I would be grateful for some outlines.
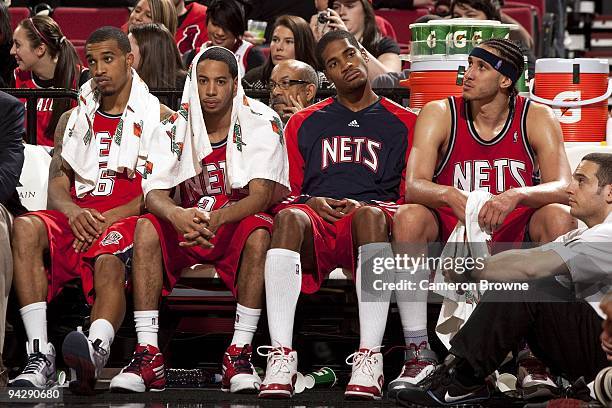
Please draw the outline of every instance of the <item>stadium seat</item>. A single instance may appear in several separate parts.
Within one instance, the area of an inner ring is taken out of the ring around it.
[[[381,16],[377,15],[378,16],[375,16],[376,23],[378,27],[382,34],[396,41],[398,41],[396,32],[390,22],[385,18]]]
[[[46,209],[47,205],[47,193],[49,166],[51,161],[51,157],[44,147],[30,144],[25,144],[25,160],[17,189],[21,202],[29,211],[33,211]]]
[[[390,23],[394,30],[397,37],[397,41],[403,49],[411,42],[411,32],[409,28],[409,25],[416,21],[418,18],[429,14],[428,9],[422,8],[418,8],[413,10],[383,9],[375,10],[376,15],[383,17]]]
[[[504,8],[513,5],[529,5],[534,7],[537,9],[538,23],[539,27],[542,27],[543,18],[546,12],[546,0],[513,0],[504,2]]]
[[[11,21],[11,29],[14,31],[20,21],[29,17],[30,16],[30,12],[29,8],[25,7],[10,7],[8,8]]]
[[[87,66],[87,63],[85,55],[85,45],[83,44],[78,44],[78,45],[73,43],[73,45],[74,45],[80,60],[82,66]]]
[[[92,8],[60,7],[55,9],[52,16],[60,26],[65,36],[75,45],[83,45],[91,33],[98,28],[104,26],[111,26],[120,27],[127,21],[130,11],[126,8]]]
[[[503,7],[502,10],[504,13],[513,18],[520,23],[534,39],[536,33],[534,29],[535,28],[534,19],[535,7],[526,6],[524,7]]]

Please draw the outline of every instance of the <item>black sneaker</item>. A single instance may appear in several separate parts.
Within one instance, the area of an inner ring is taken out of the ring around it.
[[[415,408],[426,407],[455,406],[468,404],[470,406],[478,406],[478,403],[486,401],[490,398],[490,393],[489,386],[483,379],[483,383],[475,386],[466,387],[456,379],[456,368],[457,358],[451,355],[449,355],[444,363],[437,368],[429,377],[424,379],[422,383],[419,387],[402,389],[396,393],[397,402],[404,406]]]

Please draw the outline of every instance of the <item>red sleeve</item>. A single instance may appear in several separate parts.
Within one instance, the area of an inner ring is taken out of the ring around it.
[[[407,149],[405,155],[405,163],[407,164],[413,141],[415,122],[416,124],[417,115],[411,111],[383,97],[382,104],[384,106],[402,122],[403,122],[407,129],[406,135],[407,141]],[[402,172],[402,176],[400,184],[399,198],[397,202],[399,204],[405,204],[406,174],[406,165]]]
[[[301,153],[299,150],[298,137],[299,130],[303,121],[301,118],[293,116],[288,122],[285,129],[285,138],[287,146],[289,165],[289,175],[291,191],[291,196],[299,196],[301,192],[304,175],[304,169],[305,163]]]
[[[275,214],[283,208],[291,204],[302,203],[307,199],[307,195],[302,196],[302,190],[305,168],[305,161],[299,148],[299,139],[300,130],[304,122],[311,114],[333,102],[332,97],[327,99],[309,107],[293,115],[287,123],[284,129],[285,140],[288,154],[289,167],[290,195],[284,201],[273,208],[271,213]]]

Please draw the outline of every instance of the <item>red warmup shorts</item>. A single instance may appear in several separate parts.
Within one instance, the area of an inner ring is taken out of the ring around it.
[[[311,222],[313,235],[316,270],[312,271],[302,271],[302,286],[301,291],[306,294],[312,294],[319,290],[325,278],[337,267],[349,269],[354,273],[355,267],[355,258],[352,231],[352,221],[355,211],[332,224],[326,221],[307,205],[303,204],[295,204],[287,207],[301,210],[308,216]],[[381,209],[386,216],[388,225],[392,227],[393,217],[398,205],[382,203],[374,206]]]
[[[94,299],[93,268],[97,256],[104,254],[113,254],[118,256],[125,264],[129,264],[133,242],[134,233],[138,216],[129,217],[110,226],[92,245],[86,253],[76,253],[72,247],[75,238],[70,227],[68,219],[63,213],[53,210],[44,210],[24,214],[23,216],[34,216],[42,220],[46,228],[49,245],[49,261],[46,266],[46,270],[49,284],[48,288],[47,301],[49,302],[60,293],[65,284],[74,279],[81,279],[84,293],[88,303],[92,304]]]
[[[236,279],[243,249],[249,236],[257,229],[264,229],[271,233],[273,224],[272,218],[266,214],[260,213],[247,217],[236,223],[221,225],[211,241],[215,248],[209,249],[198,246],[186,248],[178,245],[184,241],[182,235],[176,231],[171,223],[159,219],[152,214],[148,214],[142,217],[151,221],[157,232],[161,246],[165,272],[162,296],[169,295],[180,277],[183,269],[201,263],[212,264],[223,281],[236,298]]]
[[[537,209],[526,207],[518,207],[508,214],[508,215],[498,230],[493,235],[491,240],[495,243],[515,243],[517,248],[525,239],[528,224],[531,217]],[[441,207],[436,209],[432,209],[439,221],[440,240],[445,243],[454,229],[458,221],[450,207]]]

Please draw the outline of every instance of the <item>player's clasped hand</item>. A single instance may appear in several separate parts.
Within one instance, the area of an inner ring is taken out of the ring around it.
[[[69,224],[76,239],[79,241],[90,244],[94,242],[94,240],[100,236],[104,230],[103,225],[105,221],[105,217],[101,213],[94,209],[77,208],[67,213]]]
[[[480,211],[478,219],[480,227],[491,233],[495,232],[503,223],[509,213],[515,209],[518,202],[511,189],[498,195],[493,196],[490,200],[487,201]]]
[[[305,203],[312,209],[325,220],[331,223],[333,223],[344,217],[346,214],[337,209],[344,206],[343,201],[324,197],[312,197]]]
[[[352,199],[345,198],[341,200],[340,201],[340,205],[335,208],[344,214],[347,215],[351,213],[355,210],[362,206],[362,204],[361,203],[357,201]]]
[[[178,243],[182,247],[191,247],[199,245],[205,248],[212,248],[214,245],[209,241],[215,236],[207,227],[210,220],[209,214],[196,208],[176,208],[176,209],[172,216],[171,221],[175,229],[182,234],[185,241]]]

